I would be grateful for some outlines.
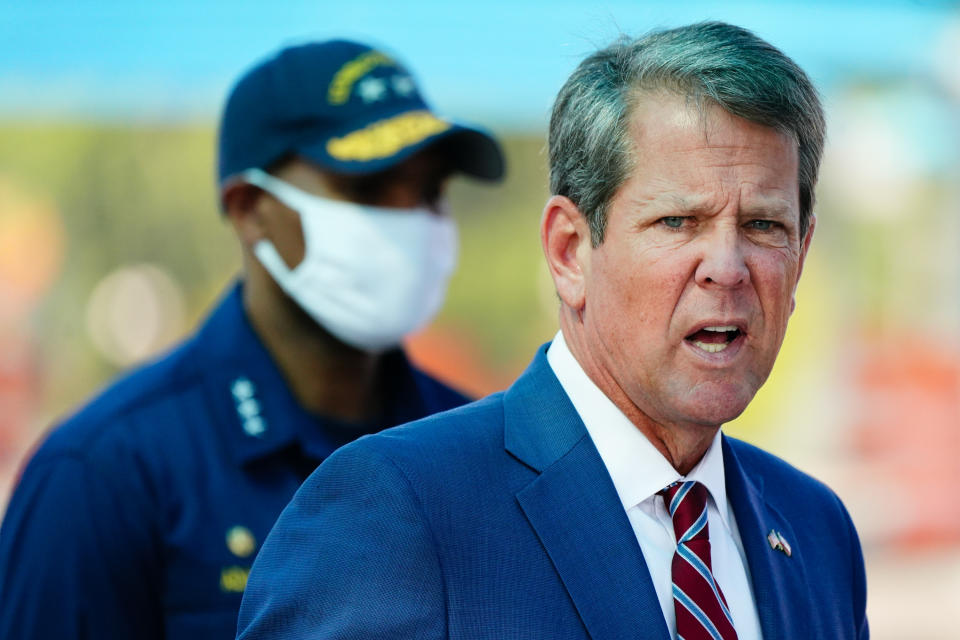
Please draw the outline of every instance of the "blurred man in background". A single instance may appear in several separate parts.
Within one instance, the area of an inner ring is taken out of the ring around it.
[[[248,71],[234,86],[226,105],[219,132],[219,181],[222,206],[241,243],[245,272],[197,333],[167,356],[126,376],[52,432],[30,461],[13,496],[0,534],[0,636],[4,638],[229,638],[235,635],[237,611],[249,568],[267,532],[302,480],[336,448],[362,435],[462,404],[467,398],[411,366],[399,345],[405,336],[427,324],[441,306],[457,252],[456,231],[443,203],[445,183],[455,172],[495,181],[503,175],[502,151],[490,135],[436,116],[426,105],[408,71],[389,55],[357,42],[331,41],[288,48]]]
[[[721,426],[743,412],[771,371],[781,346],[814,228],[813,202],[824,137],[824,118],[817,92],[804,72],[781,52],[745,29],[722,23],[701,23],[616,42],[585,59],[558,93],[550,123],[550,197],[542,214],[541,243],[559,299],[559,332],[508,391],[342,447],[309,478],[277,522],[254,565],[239,617],[239,638],[481,638],[753,640],[865,639],[868,635],[863,561],[856,532],[840,500],[827,487],[766,452],[721,434]]]

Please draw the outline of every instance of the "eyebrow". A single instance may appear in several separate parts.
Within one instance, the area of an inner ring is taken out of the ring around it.
[[[795,213],[799,218],[799,210],[794,211],[788,202],[778,198],[754,203],[741,208],[741,215],[748,216],[761,216],[767,218],[773,218],[784,219],[789,218]]]
[[[650,199],[636,203],[642,206],[651,206],[658,210],[667,209],[688,215],[712,214],[713,208],[706,199],[695,199],[675,193],[670,193],[664,198]],[[740,217],[759,216],[777,218],[789,218],[793,212],[789,202],[780,198],[772,198],[756,197],[748,204],[740,208]]]

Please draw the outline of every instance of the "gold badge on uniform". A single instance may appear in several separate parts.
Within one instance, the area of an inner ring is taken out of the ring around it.
[[[247,567],[234,566],[223,568],[221,573],[220,586],[221,590],[228,593],[242,593],[245,589],[249,574],[250,569]]]
[[[252,533],[248,528],[239,525],[230,528],[226,534],[226,543],[228,548],[235,556],[242,557],[248,557],[253,553],[256,547],[256,541]]]

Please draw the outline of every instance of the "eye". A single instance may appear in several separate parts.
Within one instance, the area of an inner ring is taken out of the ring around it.
[[[768,220],[751,220],[747,226],[752,229],[762,231],[768,231],[773,229],[777,225],[774,221]]]
[[[672,229],[680,229],[683,225],[686,217],[678,216],[668,216],[660,219],[659,222]]]

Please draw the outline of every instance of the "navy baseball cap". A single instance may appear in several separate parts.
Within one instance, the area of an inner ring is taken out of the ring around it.
[[[291,154],[301,155],[326,171],[348,174],[366,174],[388,169],[420,150],[442,141],[455,167],[462,172],[486,180],[499,180],[504,174],[504,158],[498,142],[486,131],[436,115],[422,98],[409,72],[390,55],[363,44],[342,40],[335,40],[289,47],[252,68],[237,81],[227,100],[220,125],[218,174],[220,187],[246,169],[265,168]]]

